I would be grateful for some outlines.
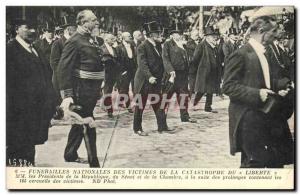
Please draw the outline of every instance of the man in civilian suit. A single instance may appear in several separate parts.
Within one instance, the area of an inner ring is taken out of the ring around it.
[[[115,85],[119,76],[119,64],[117,60],[116,51],[116,50],[113,46],[115,40],[115,36],[112,34],[108,33],[104,35],[104,44],[101,46],[102,54],[103,55],[101,60],[104,66],[105,72],[105,82],[103,90],[104,92],[104,105],[106,108],[108,115],[109,118],[113,118],[113,113],[112,96],[113,88]]]
[[[70,20],[71,19],[66,17],[68,16],[64,16],[63,22],[64,22],[61,27],[65,30],[62,36],[53,42],[51,50],[50,59],[50,65],[52,69],[53,72],[52,79],[53,86],[56,92],[57,96],[57,105],[60,105],[62,100],[60,96],[57,74],[59,61],[61,57],[63,48],[66,41],[67,40],[76,32],[76,25],[74,20],[73,24]],[[55,113],[54,119],[61,119],[63,116],[63,112],[59,106],[57,106],[56,111],[56,115]]]
[[[226,66],[226,62],[230,55],[231,54],[236,50],[238,49],[237,42],[236,44],[237,38],[237,32],[235,28],[230,28],[228,34],[228,40],[224,42],[223,47],[222,45],[222,49],[224,54],[224,63]]]
[[[133,112],[130,106],[129,88],[131,83],[131,85],[133,89],[134,77],[137,66],[136,64],[134,47],[132,44],[132,40],[131,36],[129,32],[123,32],[122,35],[122,43],[117,46],[116,49],[117,56],[117,60],[120,65],[120,71],[119,86],[118,84],[119,89],[119,93],[121,96],[120,100],[121,102],[125,101],[125,105],[129,113],[133,113]]]
[[[249,42],[236,51],[229,57],[228,62],[225,67],[224,82],[223,90],[225,94],[230,97],[229,114],[230,153],[233,155],[238,152],[241,152],[241,168],[279,168],[286,164],[293,164],[293,142],[287,121],[293,111],[293,101],[288,97],[293,96],[291,91],[287,86],[281,84],[283,79],[278,73],[278,67],[271,63],[269,56],[265,53],[265,49],[274,39],[274,35],[277,26],[275,21],[270,17],[266,16],[262,16],[255,19],[250,27],[250,37]],[[276,97],[276,104],[271,104],[274,109],[268,112],[264,108],[273,98],[271,97]]]
[[[147,33],[147,39],[138,47],[137,56],[138,66],[137,71],[135,75],[134,82],[134,96],[141,96],[142,102],[137,102],[137,105],[135,106],[134,113],[133,129],[135,133],[141,136],[147,136],[148,134],[143,131],[142,124],[142,117],[143,113],[149,94],[154,94],[159,97],[159,101],[151,105],[153,109],[156,116],[158,128],[158,132],[161,133],[169,130],[166,123],[166,118],[164,110],[161,106],[161,85],[164,69],[161,51],[160,25],[154,21],[143,25]]]
[[[175,92],[176,94],[178,103],[180,107],[180,116],[182,122],[197,122],[190,118],[188,111],[189,94],[188,87],[188,80],[189,66],[188,55],[181,41],[182,29],[180,29],[180,25],[177,24],[172,27],[170,33],[171,40],[165,42],[162,53],[163,61],[164,66],[166,74],[174,78],[174,84],[170,90],[166,94],[168,99],[172,99],[171,98]]]
[[[196,47],[199,43],[201,41],[199,36],[199,32],[198,30],[195,30],[191,31],[191,36],[189,41],[188,39],[186,46],[186,50],[188,54],[189,66],[189,73],[188,77],[189,87],[190,95],[192,95],[194,91],[194,87],[197,73],[197,66],[194,66],[194,64],[192,62],[194,52]]]
[[[6,164],[9,166],[31,166],[35,164],[35,145],[44,144],[48,139],[48,132],[50,121],[55,111],[55,104],[54,100],[55,94],[51,81],[51,70],[47,61],[42,51],[38,48],[34,47],[32,43],[36,39],[35,29],[28,21],[22,20],[15,21],[16,26],[15,30],[17,34],[16,38],[8,43],[6,53],[6,84],[6,107],[7,111],[6,116],[6,151],[7,159]]]

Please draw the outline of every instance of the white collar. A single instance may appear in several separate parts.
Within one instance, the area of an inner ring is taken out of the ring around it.
[[[83,35],[86,34],[90,34],[90,31],[89,30],[82,27],[83,26],[78,26],[77,28],[77,32]]]
[[[66,39],[67,41],[70,37],[70,35],[69,34],[64,34],[64,36]]]
[[[147,38],[148,41],[155,47],[156,47],[156,43],[149,38]]]
[[[112,46],[111,46],[105,42],[104,43],[107,48],[112,48]]]
[[[28,43],[24,40],[18,35],[17,34],[16,39],[25,49],[29,49],[30,45],[29,43]]]
[[[130,43],[127,43],[127,42],[123,40],[124,41],[122,41],[124,46],[126,47],[130,47]]]
[[[210,42],[206,40],[207,43],[213,48],[217,47],[211,43]]]
[[[45,36],[46,41],[50,44],[51,44],[53,40],[49,39],[46,37]]]
[[[265,53],[265,47],[260,43],[254,39],[252,38],[250,38],[248,42],[249,42],[249,43],[253,48],[256,52],[263,53],[261,54]]]
[[[138,40],[136,39],[134,39],[135,44],[139,43],[138,42]]]

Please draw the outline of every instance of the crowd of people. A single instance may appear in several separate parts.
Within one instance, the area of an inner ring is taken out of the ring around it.
[[[229,108],[229,127],[231,154],[242,152],[241,167],[281,167],[285,164],[293,163],[293,140],[287,122],[293,112],[294,51],[283,25],[266,16],[257,18],[242,29],[230,28],[226,33],[220,34],[219,30],[211,26],[204,27],[202,34],[197,28],[186,34],[179,23],[166,28],[154,21],[143,24],[142,28],[133,32],[119,32],[115,35],[111,32],[100,32],[99,21],[93,12],[89,10],[79,11],[75,22],[65,16],[61,25],[56,29],[47,23],[43,29],[43,34],[37,38],[35,26],[26,20],[16,20],[14,27],[17,36],[7,42],[7,165],[26,166],[34,165],[35,145],[42,144],[48,139],[48,131],[51,119],[61,120],[73,116],[77,119],[71,127],[64,155],[65,161],[82,163],[86,161],[78,156],[77,151],[84,138],[90,167],[101,167],[97,158],[96,135],[93,112],[98,100],[102,98],[108,117],[115,118],[112,93],[118,91],[117,107],[123,107],[133,115],[133,130],[136,135],[149,136],[142,126],[143,114],[148,99],[155,114],[159,133],[171,133],[175,129],[170,129],[167,124],[167,111],[174,92],[180,109],[180,118],[182,122],[199,123],[189,115],[189,103],[195,108],[202,97],[206,96],[204,111],[210,113],[218,113],[212,106],[214,93],[223,99],[223,93],[229,96],[231,102]]]

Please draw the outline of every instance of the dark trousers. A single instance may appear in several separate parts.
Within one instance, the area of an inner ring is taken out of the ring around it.
[[[133,130],[137,131],[142,129],[142,118],[143,112],[147,102],[148,96],[150,94],[159,94],[159,98],[160,98],[158,102],[154,104],[150,104],[155,114],[157,122],[158,130],[159,132],[168,128],[166,122],[166,116],[162,107],[161,109],[161,95],[159,91],[160,87],[155,84],[154,86],[150,84],[146,83],[142,88],[140,94],[135,94],[141,96],[141,98],[140,98],[142,102],[138,103],[137,104],[134,109],[134,113]],[[138,106],[141,104],[141,107]]]
[[[241,150],[241,168],[282,168],[284,163],[282,161],[282,153],[283,155],[287,152],[281,152],[280,146],[276,146],[286,136],[275,138],[271,132],[273,120],[270,120],[264,113],[255,111],[249,110],[244,115],[242,120],[240,124],[240,134],[239,134]]]
[[[108,79],[105,82],[104,89],[103,87],[104,97],[105,97],[104,102],[103,101],[105,107],[107,108],[107,112],[109,113],[113,113],[112,96],[113,88],[116,83],[117,79],[116,76],[112,75],[108,75]]]
[[[174,85],[167,95],[167,99],[171,99],[174,93],[176,93],[176,97],[178,104],[180,107],[180,114],[181,120],[187,120],[189,119],[188,106],[189,99],[188,82],[188,72],[176,71],[176,76],[175,80]]]
[[[134,72],[129,72],[129,71],[125,74],[120,76],[119,82],[118,86],[119,94],[122,95],[120,99],[120,102],[126,101],[125,102],[126,108],[129,108],[130,106],[130,104],[129,89],[130,83],[133,89],[134,83]],[[123,97],[127,97],[125,101],[125,98]]]
[[[194,92],[195,84],[197,73],[196,75],[196,71],[195,73],[189,73],[188,78],[188,83],[189,87],[190,97]]]
[[[205,109],[211,109],[211,107],[213,99],[213,94],[206,94],[206,98]],[[196,93],[194,102],[194,106],[196,106],[199,102],[203,96],[205,94],[203,93],[198,93],[200,92]]]
[[[6,149],[7,156],[6,163],[7,166],[18,166],[16,167],[23,166],[34,166],[35,164],[35,145],[8,145]]]
[[[87,150],[88,155],[88,159],[90,167],[100,167],[99,162],[97,157],[96,142],[96,128],[91,128],[86,125],[86,132],[82,131],[84,130],[83,126],[79,125],[72,125],[72,127],[69,134],[68,139],[67,145],[65,149],[64,157],[66,161],[75,161],[78,157],[77,151],[81,143],[83,138],[84,138]],[[91,80],[77,79],[75,82],[75,93],[74,102],[76,105],[80,105],[83,109],[76,111],[82,118],[89,117],[93,117],[93,111],[99,97],[100,93],[100,89],[102,81],[96,80]]]

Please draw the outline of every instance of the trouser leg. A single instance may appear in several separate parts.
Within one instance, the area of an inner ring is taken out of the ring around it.
[[[64,153],[64,157],[66,161],[74,161],[78,158],[78,154],[77,151],[79,148],[81,144],[83,137],[83,129],[82,125],[78,125],[74,124],[76,125],[72,125],[72,127],[69,133],[68,138],[67,144]]]
[[[206,94],[206,98],[205,109],[211,109],[212,102],[213,98],[213,94]]]

